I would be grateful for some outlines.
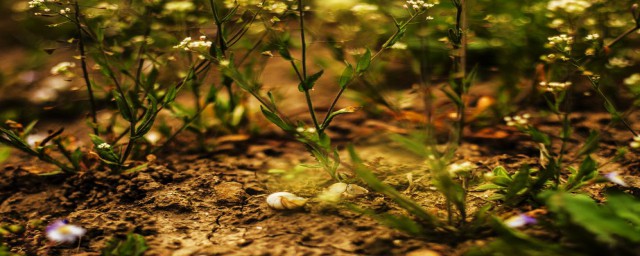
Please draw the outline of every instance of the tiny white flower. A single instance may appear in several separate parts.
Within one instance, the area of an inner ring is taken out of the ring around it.
[[[517,228],[532,224],[536,224],[537,220],[533,217],[529,216],[525,214],[518,214],[504,221],[505,225],[512,228]]]
[[[619,185],[625,187],[629,186],[628,185],[621,177],[617,171],[613,171],[604,175],[604,177],[610,181],[611,182]]]
[[[54,242],[61,243],[70,243],[75,241],[81,237],[86,233],[85,229],[79,226],[69,224],[67,220],[58,220],[46,227],[46,237],[50,240]]]

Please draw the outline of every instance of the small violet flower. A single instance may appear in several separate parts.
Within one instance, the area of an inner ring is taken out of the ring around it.
[[[533,217],[529,216],[525,214],[519,214],[517,215],[512,217],[508,219],[504,222],[507,226],[513,228],[517,228],[532,224],[536,224],[537,220]]]
[[[604,177],[610,181],[611,182],[617,184],[621,186],[627,187],[628,185],[621,177],[617,171],[613,171],[615,172],[611,172],[604,175]]]
[[[61,243],[69,243],[73,242],[84,235],[87,231],[85,229],[79,226],[69,224],[68,220],[58,220],[46,227],[46,237],[50,240],[54,242]]]

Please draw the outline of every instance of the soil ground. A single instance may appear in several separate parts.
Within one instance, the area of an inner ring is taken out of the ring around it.
[[[384,226],[369,217],[354,213],[341,206],[325,203],[313,198],[330,184],[329,176],[316,169],[280,174],[269,173],[270,169],[292,170],[297,163],[314,163],[302,145],[275,135],[222,143],[214,153],[197,154],[181,151],[162,153],[144,170],[121,177],[102,170],[91,170],[69,177],[36,175],[49,168],[17,153],[0,171],[0,222],[27,226],[24,233],[7,237],[8,243],[15,252],[30,255],[98,255],[108,238],[134,232],[144,235],[150,248],[146,255],[460,255],[473,246],[485,244],[492,236],[454,242],[446,237],[413,238]],[[339,121],[333,131],[335,136],[359,140],[359,151],[382,179],[414,199],[433,213],[443,215],[444,201],[430,185],[421,160],[402,151],[387,139],[379,123],[360,117]],[[500,164],[513,171],[523,164],[537,164],[539,153],[527,138],[502,125],[497,129],[507,135],[497,139],[477,132],[468,135],[467,142],[460,148],[458,158],[477,163],[479,175]],[[64,245],[47,244],[42,225],[62,217],[86,228],[88,232],[80,244]],[[312,200],[302,209],[293,211],[277,211],[268,207],[265,201],[267,194],[279,191],[289,191]],[[603,129],[608,121],[607,113],[577,114],[573,117],[576,141],[584,141],[587,129]],[[605,165],[600,171],[622,170],[625,178],[634,186],[639,185],[640,164],[635,153],[629,153],[622,162]],[[380,212],[401,212],[392,202],[379,194],[372,192],[349,202]],[[601,148],[595,157],[602,163],[615,154],[616,146],[626,143],[624,131],[614,127],[605,136]],[[487,192],[471,192],[468,197],[470,213],[486,203]],[[588,187],[595,198],[610,184]],[[542,124],[543,129],[557,129],[557,123]],[[410,172],[418,183],[410,185],[407,176]],[[499,213],[507,216],[513,212],[506,210]],[[175,148],[186,145],[182,140]]]

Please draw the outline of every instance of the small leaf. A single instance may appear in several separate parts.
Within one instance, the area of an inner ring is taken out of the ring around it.
[[[118,108],[121,114],[124,119],[130,122],[133,122],[131,109],[124,98],[118,93],[114,93],[114,98],[116,102]]]
[[[371,61],[371,54],[372,56],[370,49],[367,48],[365,53],[359,58],[356,68],[356,73],[360,74],[364,72],[369,68]]]
[[[328,116],[326,120],[322,125],[321,127],[322,129],[326,129],[335,117],[341,115],[351,113],[353,113],[361,109],[361,107],[355,107],[352,106],[348,107],[335,111]]]
[[[347,65],[342,73],[341,78],[340,76],[339,84],[341,88],[346,88],[348,84],[352,81],[354,73],[354,72],[353,68],[351,64],[347,63]]]
[[[291,126],[281,119],[279,116],[272,112],[262,106],[261,105],[261,110],[265,117],[271,122],[279,127],[285,131],[291,131],[293,130]]]
[[[153,96],[149,94],[148,98],[151,104],[146,110],[144,115],[141,121],[141,124],[137,127],[135,136],[132,137],[132,139],[139,138],[145,135],[152,127],[157,116],[157,100]]]
[[[288,48],[284,45],[279,47],[278,51],[281,57],[288,61],[293,61],[293,59],[290,53]]]
[[[308,77],[307,77],[305,81],[300,83],[298,88],[300,92],[307,91],[313,89],[314,86],[318,79],[324,74],[324,70],[320,70],[320,71]]]

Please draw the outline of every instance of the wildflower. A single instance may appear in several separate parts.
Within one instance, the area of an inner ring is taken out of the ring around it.
[[[205,51],[212,46],[212,42],[206,40],[206,36],[201,36],[198,41],[193,41],[191,37],[187,37],[182,40],[179,44],[173,47],[175,49],[181,49],[185,51]]]
[[[595,34],[590,34],[585,37],[585,40],[590,41],[594,41],[600,38],[600,35],[597,33],[593,33]]]
[[[514,127],[512,126],[519,127],[523,127],[528,126],[530,117],[531,117],[530,114],[525,114],[521,115],[511,116],[504,117],[504,120],[507,124],[507,126]]]
[[[100,149],[107,149],[112,148],[110,147],[112,146],[107,143],[101,143],[103,144],[99,144],[97,147]]]
[[[31,134],[26,137],[26,141],[27,143],[30,147],[34,147],[38,145],[47,137],[49,137],[45,134],[43,133],[40,133],[36,134]]]
[[[570,86],[572,85],[572,83],[568,81],[566,82],[546,82],[544,81],[539,83],[539,85],[545,90],[549,92],[553,92],[554,93],[564,91]]]
[[[422,0],[407,0],[405,5],[404,3],[403,8],[412,10],[416,12],[422,12],[434,7],[437,3],[427,3],[426,1]]]
[[[569,45],[573,44],[573,37],[571,37],[566,34],[562,34],[557,36],[548,37],[548,43],[550,46],[554,46],[564,44]]]
[[[504,221],[505,225],[512,228],[519,228],[528,225],[537,223],[537,221],[535,218],[522,213],[508,219]]]
[[[454,163],[448,166],[447,169],[450,175],[456,175],[457,173],[468,172],[472,170],[477,168],[477,165],[474,164],[468,161],[464,161],[466,162],[458,163]]]
[[[71,62],[61,62],[51,68],[50,72],[52,75],[56,75],[63,74],[67,76],[72,76],[73,74],[70,69],[75,67],[76,65],[75,63]]]
[[[607,67],[612,68],[624,68],[632,66],[633,64],[632,62],[624,58],[614,57],[610,59],[609,59]]]
[[[630,143],[630,147],[633,148],[640,148],[640,135],[633,137],[633,142]]]
[[[87,231],[85,229],[79,226],[69,224],[68,220],[58,220],[46,227],[46,236],[49,240],[60,243],[69,243],[73,242],[84,235]]]
[[[614,171],[604,175],[605,178],[611,182],[619,185],[625,187],[629,186],[628,185],[620,176],[618,171]]]
[[[155,145],[162,137],[162,136],[159,132],[155,131],[151,131],[146,134],[145,134],[144,138],[150,143],[153,145]]]
[[[29,8],[35,8],[43,6],[45,2],[45,0],[32,0],[28,2],[28,4]]]

